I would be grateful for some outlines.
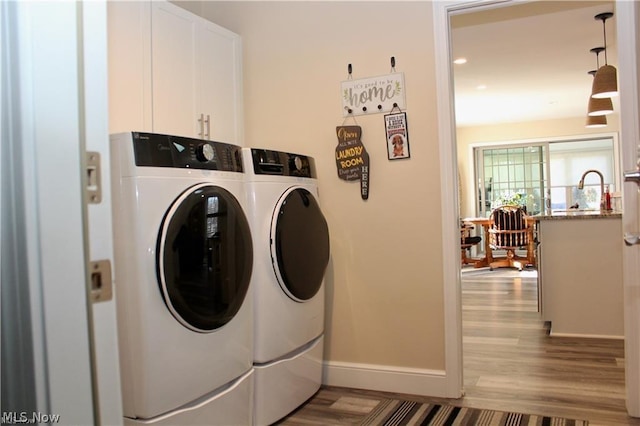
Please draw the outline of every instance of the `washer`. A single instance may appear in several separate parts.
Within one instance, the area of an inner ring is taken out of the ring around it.
[[[252,286],[254,290],[254,356],[255,384],[254,425],[271,424],[290,413],[312,396],[321,386],[324,330],[324,276],[330,253],[328,226],[317,201],[317,183],[313,158],[302,155],[269,150],[243,148],[243,157],[252,212],[250,220],[254,242],[254,270]]]
[[[111,136],[112,193],[113,197],[115,282],[124,419],[125,424],[244,425],[252,423],[253,377],[253,299],[250,286],[253,258],[252,239],[246,213],[246,196],[240,148],[233,145],[159,134],[131,132]]]

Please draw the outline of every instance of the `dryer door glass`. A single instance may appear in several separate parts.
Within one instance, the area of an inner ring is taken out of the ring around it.
[[[329,235],[327,223],[314,196],[307,189],[297,187],[289,189],[280,199],[275,209],[271,232],[272,256],[274,260],[274,269],[279,282],[286,294],[294,300],[301,302],[311,299],[320,289],[329,257]]]
[[[207,184],[201,184],[189,189],[176,199],[164,217],[158,240],[157,255],[157,269],[159,281],[165,303],[171,312],[184,326],[199,332],[210,332],[222,326],[231,320],[241,307],[248,291],[253,261],[253,249],[249,226],[245,215],[237,199],[229,192],[223,188]]]

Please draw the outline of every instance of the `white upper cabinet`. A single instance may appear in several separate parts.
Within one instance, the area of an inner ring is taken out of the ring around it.
[[[168,3],[152,3],[151,30],[151,71],[153,114],[153,131],[157,133],[173,134],[182,136],[201,137],[198,133],[197,114],[199,107],[196,94],[201,88],[198,69],[198,52],[197,43],[199,23],[192,14]]]
[[[208,139],[239,143],[242,139],[242,100],[241,41],[239,36],[219,26],[208,23],[202,27],[198,37],[200,66],[198,68],[201,85],[198,93],[200,109],[197,113],[203,113],[209,124],[204,127],[209,135]]]
[[[110,22],[110,28],[117,33],[109,38],[123,44],[128,39],[127,45],[119,50],[129,51],[129,58],[136,56],[130,52],[142,51],[141,57],[133,62],[112,67],[130,73],[132,81],[140,81],[139,74],[143,73],[139,96],[128,100],[126,91],[117,89],[124,82],[113,82],[115,87],[110,90],[110,101],[116,103],[112,108],[111,131],[142,130],[227,142],[242,145],[243,140],[241,66],[241,40],[238,35],[170,3],[153,1],[149,3],[138,3],[137,11],[126,5],[114,7],[129,11],[109,14],[116,20],[141,23],[141,28],[127,29]],[[130,100],[134,102],[141,99],[143,104],[137,112],[144,118],[135,128],[123,128],[125,124],[130,124],[133,115],[117,112],[131,110]],[[135,37],[123,37],[121,29]],[[141,50],[134,47],[137,41],[143,44]],[[136,19],[131,18],[132,13],[142,15]],[[144,96],[146,86],[151,95]]]
[[[114,133],[129,131],[153,131],[152,122],[151,71],[150,67],[151,55],[151,2],[144,2],[108,1],[107,6],[108,68],[109,132]]]

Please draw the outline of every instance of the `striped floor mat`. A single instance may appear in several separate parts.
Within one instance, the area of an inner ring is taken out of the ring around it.
[[[588,421],[559,418],[488,410],[456,407],[447,405],[431,404],[424,404],[410,401],[392,400],[387,400],[382,402],[373,410],[367,416],[361,424],[373,426],[418,425],[431,425],[438,426],[442,425],[505,426],[536,425],[563,426],[567,425],[574,426],[588,426]]]

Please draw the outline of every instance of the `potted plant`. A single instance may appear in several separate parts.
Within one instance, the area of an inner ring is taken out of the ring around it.
[[[532,195],[527,196],[524,192],[517,192],[507,191],[495,199],[492,205],[492,208],[496,208],[502,206],[514,206],[521,207],[526,213],[527,209],[527,201],[529,198],[533,199]]]

